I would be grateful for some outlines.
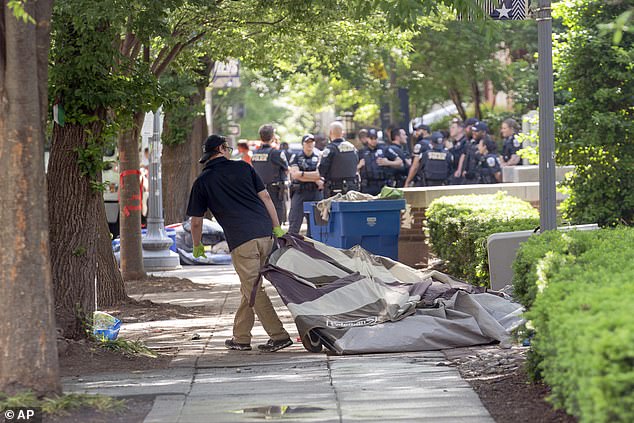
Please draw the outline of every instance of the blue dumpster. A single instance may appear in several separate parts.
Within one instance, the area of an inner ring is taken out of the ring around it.
[[[331,203],[330,219],[323,223],[315,206],[316,202],[304,202],[304,211],[308,216],[311,238],[330,246],[347,249],[359,244],[368,251],[374,254],[389,257],[398,261],[398,241],[400,230],[400,211],[405,208],[405,200],[382,200],[349,202],[345,201]]]

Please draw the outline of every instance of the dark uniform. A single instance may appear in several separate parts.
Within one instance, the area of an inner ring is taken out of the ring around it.
[[[381,146],[377,145],[374,149],[369,146],[364,152],[361,158],[365,160],[365,164],[361,169],[361,192],[373,195],[377,195],[381,192],[382,187],[386,185],[393,186],[395,183],[393,179],[394,175],[390,168],[380,166],[377,162],[377,158],[385,158],[392,161],[399,157],[391,146]]]
[[[478,168],[478,172],[479,183],[490,184],[497,183],[497,179],[495,178],[495,174],[501,171],[500,163],[498,158],[496,154],[492,153],[487,153],[486,155],[482,156],[479,162]]]
[[[432,143],[432,148],[422,153],[420,157],[421,166],[421,170],[424,177],[417,186],[438,186],[446,184],[452,170],[453,162],[453,157],[443,145],[443,135],[435,132],[431,137],[435,142]]]
[[[303,207],[303,203],[307,201],[320,201],[323,197],[322,193],[314,182],[306,182],[294,181],[291,186],[291,206],[289,214],[289,233],[299,233],[302,221],[304,217]],[[309,172],[317,170],[319,158],[314,152],[311,156],[306,156],[304,152],[300,153],[292,156],[290,166],[297,166],[300,171]],[[306,234],[310,237],[310,232]]]
[[[404,183],[407,178],[409,170],[409,167],[406,162],[409,158],[409,156],[399,145],[393,144],[388,144],[388,149],[391,149],[403,162],[401,168],[388,168],[387,171],[391,173],[391,177],[395,182],[395,186],[400,188],[404,186]]]
[[[465,184],[475,184],[479,183],[478,170],[478,164],[481,158],[480,154],[478,150],[478,142],[474,140],[470,140],[467,144],[464,152],[465,158],[463,165],[463,170],[465,174],[463,182]]]
[[[414,147],[412,156],[422,158],[423,153],[431,149],[431,140],[430,136],[428,137],[420,137]],[[424,177],[421,164],[419,161],[419,166],[415,177],[413,181],[415,186],[421,186],[423,182],[422,181]]]
[[[453,147],[449,151],[453,157],[453,163],[452,165],[453,171],[457,170],[458,168],[461,155],[465,152],[468,144],[469,143],[467,137],[463,135],[461,139],[455,141]],[[461,174],[458,178],[451,174],[449,179],[449,183],[453,185],[458,185],[463,183],[463,178]]]
[[[356,149],[353,144],[341,138],[338,138],[329,143],[324,149],[318,169],[321,176],[325,179],[324,190],[324,199],[339,193],[344,194],[352,190],[359,190],[359,185],[357,175],[357,170],[358,158]]]
[[[286,172],[288,169],[288,163],[284,154],[280,151],[272,148],[267,144],[263,144],[259,149],[255,150],[252,159],[252,164],[255,170],[262,180],[271,197],[277,213],[280,224],[286,221],[285,190]]]
[[[517,153],[523,147],[521,142],[517,139],[515,135],[511,135],[513,136],[508,137],[504,140],[502,152],[502,156],[505,162],[507,162],[511,159],[512,155]],[[519,163],[520,166],[522,164],[521,159]]]

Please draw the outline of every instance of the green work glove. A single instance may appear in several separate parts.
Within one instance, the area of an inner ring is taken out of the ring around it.
[[[194,258],[207,258],[205,254],[204,247],[204,246],[202,243],[198,245],[193,247],[193,254]]]
[[[282,237],[285,233],[286,235],[286,231],[281,228],[281,226],[275,226],[273,229],[273,234],[278,238]]]

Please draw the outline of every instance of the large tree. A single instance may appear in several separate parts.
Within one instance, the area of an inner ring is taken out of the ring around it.
[[[60,393],[61,389],[59,380],[48,243],[48,222],[44,165],[44,147],[47,110],[47,59],[50,35],[51,0],[26,1],[23,10],[18,2],[18,19],[5,0],[0,0],[0,187],[0,220],[5,226],[0,233],[0,242],[3,249],[0,260],[0,391],[11,394],[26,389],[42,394]]]
[[[118,60],[112,41],[120,31],[113,23],[125,16],[125,9],[114,1],[97,2],[78,0],[56,3],[53,15],[53,40],[51,53],[50,92],[51,103],[64,112],[64,119],[57,119],[53,126],[48,172],[48,187],[52,269],[58,325],[66,338],[78,338],[86,336],[85,323],[90,321],[95,305],[95,296],[99,295],[99,305],[103,306],[126,300],[121,276],[118,271],[111,248],[102,195],[101,172],[103,168],[103,149],[114,140],[117,128],[113,121],[115,107],[124,107],[129,98],[143,94],[148,84],[110,72],[116,65],[126,70],[136,64]]]
[[[564,215],[575,223],[597,223],[604,225],[623,223],[631,225],[634,221],[634,107],[634,32],[624,32],[618,45],[613,44],[613,34],[601,32],[598,25],[610,22],[630,8],[631,2],[622,1],[608,2],[596,0],[576,0],[562,3],[556,11],[568,30],[562,36],[555,62],[558,78],[556,87],[568,100],[559,109],[557,134],[558,161],[576,165],[576,171],[567,182],[571,194],[564,204]]]

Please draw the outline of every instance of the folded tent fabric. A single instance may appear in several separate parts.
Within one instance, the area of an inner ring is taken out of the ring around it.
[[[318,212],[322,222],[328,222],[330,215],[331,206],[332,202],[341,201],[370,201],[375,200],[379,197],[368,194],[362,193],[355,191],[350,191],[345,194],[339,193],[334,196],[325,199],[318,202],[315,206]]]
[[[285,235],[280,241],[282,247],[272,253],[262,272],[277,290],[293,317],[303,341],[316,333],[326,347],[338,354],[435,350],[439,349],[475,345],[497,341],[507,345],[510,330],[522,322],[521,306],[500,295],[485,292],[485,288],[475,287],[438,272],[420,272],[387,258],[373,255],[357,246],[349,250],[340,250],[297,235]]]

